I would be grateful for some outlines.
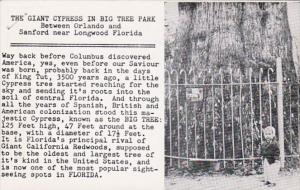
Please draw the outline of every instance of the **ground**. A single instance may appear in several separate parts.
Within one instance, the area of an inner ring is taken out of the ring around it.
[[[238,176],[232,175],[226,176],[222,175],[210,176],[167,176],[165,182],[166,190],[300,190],[300,171],[296,171],[294,172],[288,172],[280,173],[276,186],[272,187],[268,187],[264,185],[263,181],[263,175]]]

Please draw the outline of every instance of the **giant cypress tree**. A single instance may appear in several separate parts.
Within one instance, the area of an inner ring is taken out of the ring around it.
[[[211,83],[213,78],[215,83],[222,83],[239,82],[241,75],[243,82],[249,82],[249,68],[253,70],[252,81],[258,81],[259,74],[266,80],[268,69],[272,67],[271,79],[275,81],[276,58],[281,57],[283,65],[284,77],[286,81],[296,81],[296,74],[292,52],[292,37],[289,29],[286,3],[204,3],[178,3],[178,23],[173,40],[166,40],[166,68],[178,70],[183,69],[187,72],[193,67],[196,72],[196,83]],[[272,124],[276,127],[277,123],[276,112],[276,87],[271,87],[272,100],[271,109],[268,100],[269,90],[267,85],[262,86],[262,107],[260,111],[258,92],[260,85],[253,85],[251,90],[249,85],[243,86],[223,87],[224,100],[221,102],[221,87],[204,87],[204,100],[196,103],[186,103],[186,88],[179,86],[179,108],[176,103],[176,89],[171,87],[171,103],[172,117],[167,116],[167,127],[172,122],[172,136],[173,144],[172,149],[173,155],[195,157],[198,151],[198,157],[203,158],[204,150],[203,144],[206,144],[207,158],[223,158],[224,154],[226,158],[235,157],[244,157],[259,156],[259,151],[261,135],[261,127]],[[297,135],[297,126],[289,128],[286,144]],[[205,124],[207,143],[203,138],[204,133],[203,128],[204,112],[206,113]],[[187,119],[185,119],[184,109],[186,105],[189,114]],[[294,103],[285,99],[286,107]],[[224,119],[225,131],[222,131],[222,116]],[[223,140],[225,142],[227,153],[223,152]],[[270,123],[269,112],[273,112],[273,117]],[[183,76],[179,76],[179,82],[184,82]],[[287,111],[286,121],[292,113]],[[212,144],[214,137],[216,140],[214,148]],[[185,129],[185,121],[187,121],[188,130]],[[170,142],[170,136],[167,136],[166,141]],[[169,129],[166,129],[166,135],[170,133]],[[179,111],[179,118],[174,109]],[[243,129],[243,137],[241,133],[241,125]],[[225,133],[225,141],[221,136]],[[252,100],[249,94],[252,90]],[[293,154],[293,149],[287,152]],[[180,136],[179,144],[176,139]],[[243,97],[239,96],[241,90]],[[291,123],[285,123],[288,127]],[[240,146],[243,140],[243,148]],[[256,149],[252,152],[252,146]],[[178,154],[178,148],[182,151]],[[296,109],[294,114],[298,114]],[[261,68],[263,73],[259,72]],[[229,77],[232,72],[232,78]],[[206,81],[203,81],[204,75]],[[191,81],[189,76],[187,80]],[[223,106],[223,112],[220,111]],[[197,145],[195,146],[195,137]],[[223,78],[222,82],[220,74]]]
[[[235,67],[274,66],[277,57],[281,57],[286,68],[285,70],[295,74],[292,57],[292,40],[289,28],[287,14],[287,7],[286,3],[178,3],[179,13],[179,22],[177,32],[177,53],[174,57],[177,62],[188,64],[189,63],[198,67],[210,67],[215,68],[228,66],[230,62],[235,64]]]

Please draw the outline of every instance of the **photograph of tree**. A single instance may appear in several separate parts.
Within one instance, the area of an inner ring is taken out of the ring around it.
[[[215,189],[266,189],[270,188],[281,189],[298,189],[300,184],[300,174],[299,170],[300,162],[300,110],[299,106],[300,96],[299,76],[300,72],[299,51],[298,47],[300,38],[299,30],[300,22],[300,2],[178,2],[165,3],[165,163],[166,189],[178,190]]]

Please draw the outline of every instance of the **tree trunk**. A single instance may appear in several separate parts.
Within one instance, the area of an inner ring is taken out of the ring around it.
[[[275,67],[277,57],[281,57],[283,61],[285,77],[290,80],[295,80],[296,73],[293,61],[292,48],[292,40],[289,28],[287,14],[287,3],[205,3],[178,3],[179,21],[175,37],[175,42],[170,45],[167,41],[167,46],[174,50],[172,56],[172,63],[181,64],[180,68],[189,68],[193,66],[196,68],[210,68],[215,70],[221,68],[227,68],[231,65],[234,70],[239,69],[243,70],[247,68]]]
[[[165,141],[169,142],[171,133],[173,145],[167,145],[172,148],[173,155],[183,157],[210,158],[214,159],[251,157],[260,156],[259,149],[261,142],[261,128],[270,125],[277,127],[276,87],[267,85],[252,85],[248,83],[258,81],[261,75],[261,81],[267,80],[269,71],[273,69],[270,76],[272,82],[276,81],[276,58],[282,58],[284,81],[296,81],[296,74],[292,52],[292,39],[289,28],[287,14],[287,3],[249,3],[244,2],[236,3],[198,3],[178,3],[178,22],[173,33],[167,28],[165,45],[166,49],[166,70],[176,70],[178,74],[170,74],[171,83],[208,84],[202,88],[203,99],[197,102],[189,102],[186,95],[188,86],[174,86],[170,87],[171,102],[165,105],[172,109],[167,108],[166,120],[166,127],[171,126],[172,130],[166,129],[167,137]],[[208,85],[212,83],[222,84],[239,83],[241,81],[248,85],[233,85],[221,86]],[[289,128],[291,134],[285,142],[288,142],[297,135],[296,129]],[[285,100],[285,108],[290,106],[294,100]],[[286,110],[285,121],[293,114]],[[187,79],[183,76],[182,69],[186,72]],[[293,95],[287,94],[286,98]],[[293,115],[298,115],[296,110]],[[195,76],[191,70],[195,71]]]

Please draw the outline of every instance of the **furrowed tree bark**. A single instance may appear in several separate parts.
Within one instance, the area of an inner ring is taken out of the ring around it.
[[[175,69],[178,73],[178,83],[185,83],[183,75],[179,74],[181,69],[187,73],[187,83],[193,83],[191,70],[195,70],[195,83],[201,84],[241,82],[258,81],[260,74],[263,82],[267,80],[269,69],[274,69],[270,76],[273,82],[276,78],[276,60],[279,56],[282,60],[284,81],[297,81],[296,71],[293,59],[292,40],[288,22],[286,3],[249,3],[243,2],[235,3],[231,2],[217,3],[202,2],[197,3],[178,3],[178,23],[172,39],[166,34],[166,69],[170,71]],[[238,87],[217,87],[209,86],[203,87],[203,100],[196,103],[187,103],[186,96],[186,88],[182,86],[178,87],[179,101],[176,106],[177,91],[176,87],[171,87],[171,107],[172,113],[179,112],[179,117],[171,114],[173,142],[177,141],[178,133],[189,138],[182,137],[172,148],[173,152],[177,151],[179,147],[182,151],[176,156],[185,157],[195,157],[198,151],[198,158],[205,158],[204,153],[209,158],[223,158],[259,156],[261,126],[276,125],[277,117],[270,119],[269,113],[276,113],[276,87],[272,86],[262,85],[262,101],[258,95],[260,86],[253,86],[246,85]],[[184,131],[184,106],[188,106],[188,131]],[[290,129],[290,138],[294,138],[295,132]],[[224,120],[225,132],[222,131],[222,116]],[[177,82],[174,74],[171,78],[173,84]],[[289,102],[286,98],[284,106],[288,107]],[[272,93],[271,105],[268,97]],[[223,140],[226,146],[226,153],[223,147]],[[188,142],[189,150],[184,149]],[[224,132],[226,139],[221,139]],[[259,100],[262,104],[261,110],[259,106]],[[250,79],[250,68],[253,72]],[[175,124],[179,121],[179,128]],[[297,102],[291,99],[290,103]],[[244,136],[240,135],[243,129]],[[202,138],[206,135],[207,141]],[[222,95],[222,91],[224,96],[222,101]]]
[[[288,80],[295,80],[296,73],[293,61],[292,48],[292,40],[289,28],[287,16],[287,3],[206,3],[178,3],[179,17],[179,23],[177,29],[175,42],[172,48],[176,49],[172,56],[175,63],[184,63],[181,67],[209,68],[213,69],[226,68],[230,65],[236,69],[267,67],[275,67],[276,57],[281,57],[284,64],[284,71]]]

